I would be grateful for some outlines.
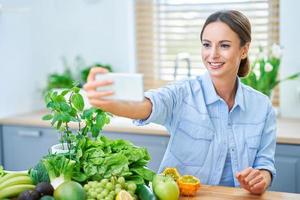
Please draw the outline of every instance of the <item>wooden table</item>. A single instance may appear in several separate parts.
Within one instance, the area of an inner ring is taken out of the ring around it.
[[[199,190],[196,196],[192,197],[180,197],[180,200],[252,200],[256,199],[261,200],[300,200],[300,194],[293,193],[275,192],[268,191],[261,195],[254,195],[243,189],[239,188],[226,187],[218,186],[214,186],[202,185]]]

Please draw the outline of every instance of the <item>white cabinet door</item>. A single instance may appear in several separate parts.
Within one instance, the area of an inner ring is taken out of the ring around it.
[[[36,164],[43,156],[48,154],[48,148],[54,144],[58,143],[58,134],[53,130],[45,128],[30,127],[10,126],[4,125],[2,130],[3,158],[3,165],[6,170],[24,170],[28,169]]]

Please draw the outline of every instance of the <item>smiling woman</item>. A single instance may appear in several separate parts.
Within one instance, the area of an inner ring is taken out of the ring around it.
[[[208,72],[198,77],[176,82],[155,90],[150,90],[145,93],[143,102],[130,102],[107,100],[108,93],[102,92],[96,89],[113,83],[108,80],[98,81],[94,77],[100,73],[107,73],[103,68],[92,68],[84,87],[90,102],[94,106],[116,115],[135,119],[134,123],[138,125],[144,125],[152,122],[164,125],[168,130],[171,136],[159,171],[163,171],[167,167],[177,168],[180,174],[189,174],[198,177],[204,184],[242,187],[254,194],[261,194],[267,189],[276,173],[274,163],[276,122],[274,111],[268,97],[243,84],[238,77],[247,75],[249,64],[247,60],[249,47],[251,40],[251,28],[249,20],[239,11],[231,10],[225,10],[211,14],[207,19],[201,32],[202,48],[202,57]],[[256,138],[255,143],[248,143],[247,138]]]

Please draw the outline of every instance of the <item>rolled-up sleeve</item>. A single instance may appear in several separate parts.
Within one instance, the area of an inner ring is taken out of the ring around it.
[[[152,105],[152,111],[150,115],[147,119],[141,120],[133,120],[134,125],[145,125],[149,123],[155,123],[160,124],[166,126],[168,126],[172,120],[174,111],[175,111],[177,106],[184,96],[184,82],[180,82],[178,83],[170,84],[170,85],[154,90],[150,90],[146,92],[145,93],[145,97],[149,99],[151,101]]]
[[[269,171],[272,175],[272,183],[276,175],[275,163],[274,159],[275,155],[276,141],[276,116],[274,110],[270,104],[269,106],[268,113],[266,119],[265,124],[262,135],[261,142],[257,155],[254,162],[254,168],[259,169],[264,169]]]

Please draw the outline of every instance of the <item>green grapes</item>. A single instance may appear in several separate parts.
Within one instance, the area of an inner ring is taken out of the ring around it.
[[[137,187],[135,183],[131,182],[126,182],[125,178],[123,177],[112,177],[109,179],[103,179],[100,181],[90,181],[84,185],[84,191],[85,189],[87,195],[87,199],[92,200],[114,200],[116,196],[121,190],[125,190],[129,192],[134,199],[137,199],[137,196],[135,194],[136,187]]]

